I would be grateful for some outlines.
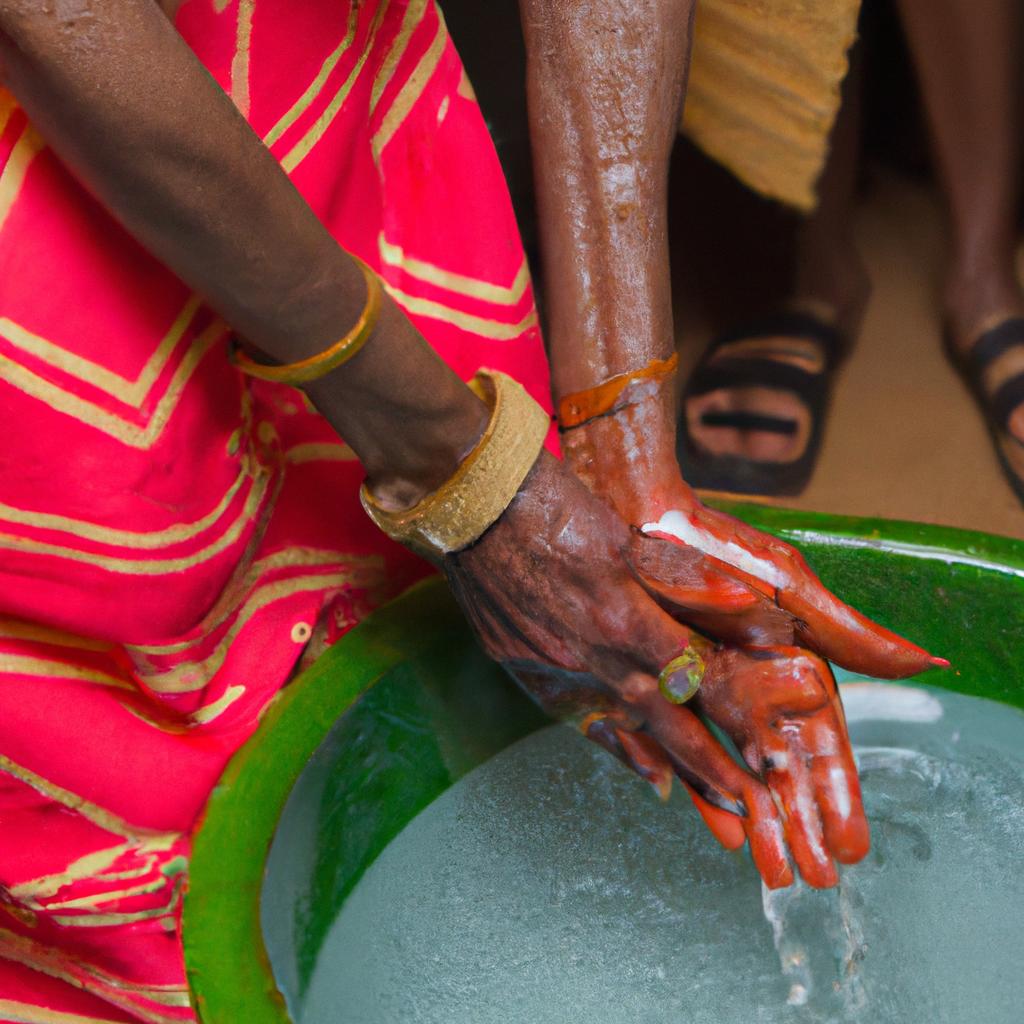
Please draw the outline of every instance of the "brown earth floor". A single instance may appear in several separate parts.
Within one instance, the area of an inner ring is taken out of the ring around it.
[[[817,470],[805,494],[776,502],[791,507],[855,515],[924,521],[985,531],[1024,539],[1024,510],[1005,482],[982,421],[970,396],[942,354],[936,297],[943,252],[942,212],[931,189],[888,174],[874,179],[858,213],[857,236],[875,285],[862,335],[838,379],[833,406]],[[684,366],[710,332],[682,308],[683,333],[681,344]]]

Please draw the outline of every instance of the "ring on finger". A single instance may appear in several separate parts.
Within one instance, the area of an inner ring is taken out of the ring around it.
[[[705,663],[700,653],[692,645],[687,647],[663,667],[658,678],[659,690],[664,698],[674,704],[681,705],[692,699],[698,692],[705,673]]]

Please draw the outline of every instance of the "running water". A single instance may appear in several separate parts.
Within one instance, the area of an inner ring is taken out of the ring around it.
[[[667,1024],[974,1024],[1020,1024],[1024,1002],[1024,871],[1024,715],[1003,705],[933,690],[861,682],[843,688],[873,835],[872,852],[863,863],[843,870],[841,886],[823,893],[798,885],[778,892],[763,891],[746,854],[722,852],[680,793],[663,806],[648,787],[572,730],[553,726],[527,737],[463,779],[411,822],[364,875],[332,928],[297,1019],[303,1024]]]

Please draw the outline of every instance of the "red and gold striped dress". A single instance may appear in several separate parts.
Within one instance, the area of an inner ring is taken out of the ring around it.
[[[427,570],[376,532],[358,506],[359,464],[295,390],[245,381],[226,361],[226,327],[178,280],[140,248],[72,179],[8,94],[0,91],[0,412],[6,435],[0,453],[0,1022],[190,1021],[180,948],[179,911],[192,827],[214,781],[297,665]],[[465,378],[484,365],[511,372],[547,404],[547,373],[527,268],[499,165],[468,81],[433,0],[186,0],[176,12],[177,27],[339,241],[378,269],[392,294],[445,359]]]

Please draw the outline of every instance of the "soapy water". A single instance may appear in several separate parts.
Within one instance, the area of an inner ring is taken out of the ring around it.
[[[745,852],[726,853],[712,840],[679,788],[668,804],[605,753],[568,728],[553,725],[523,739],[464,778],[416,817],[367,870],[331,928],[302,1004],[291,1008],[299,1024],[785,1024],[1017,1024],[1024,1019],[1024,715],[1002,704],[933,690],[859,681],[843,688],[872,834],[872,851],[861,864],[842,869],[840,886],[820,893],[800,884],[773,893],[762,886]]]

